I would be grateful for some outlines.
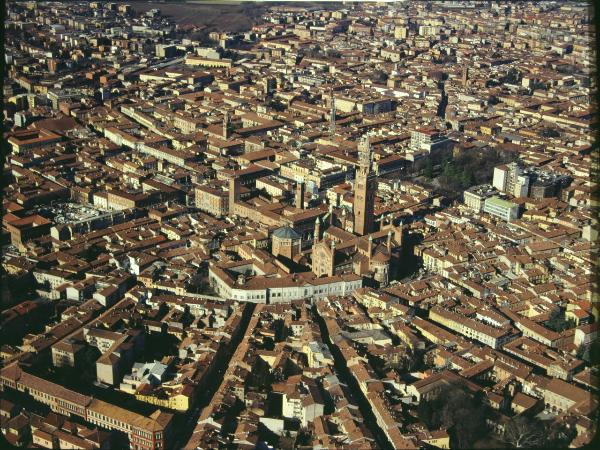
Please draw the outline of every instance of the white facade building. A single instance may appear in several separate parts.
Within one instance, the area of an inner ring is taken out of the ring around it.
[[[508,222],[514,220],[518,218],[519,210],[519,205],[515,203],[502,199],[496,196],[486,199],[484,206],[484,212],[490,214]]]

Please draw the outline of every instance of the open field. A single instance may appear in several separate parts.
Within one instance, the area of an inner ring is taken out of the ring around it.
[[[204,27],[206,31],[229,31],[236,32],[249,30],[257,21],[265,8],[264,4],[256,4],[252,2],[240,2],[225,0],[200,1],[200,0],[193,3],[187,2],[174,2],[164,3],[144,1],[134,1],[129,3],[136,13],[143,13],[155,8],[159,9],[163,15],[172,17],[177,24],[184,25],[193,25]]]
[[[338,9],[342,3],[334,2],[300,2],[291,4],[275,1],[262,2],[227,0],[198,0],[165,2],[149,1],[133,1],[128,2],[137,13],[143,13],[155,8],[159,9],[163,15],[172,17],[177,24],[197,25],[207,32],[214,31],[227,31],[236,32],[250,30],[259,20],[264,11],[271,7],[285,5],[309,9],[321,8],[328,9]]]

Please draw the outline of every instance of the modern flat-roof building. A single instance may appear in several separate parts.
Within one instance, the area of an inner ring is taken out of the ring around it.
[[[503,220],[509,222],[518,218],[519,212],[519,205],[515,203],[502,199],[496,195],[485,200],[484,205],[483,212],[490,214]]]
[[[495,189],[491,186],[486,184],[487,185],[482,185],[474,186],[464,191],[463,196],[464,201],[465,205],[474,211],[474,212],[479,213],[483,211],[484,205],[485,200],[491,197],[495,193]]]
[[[425,150],[430,154],[449,149],[453,146],[453,141],[449,139],[436,129],[428,127],[422,127],[424,128],[419,128],[411,132],[411,138],[410,145],[413,150]]]

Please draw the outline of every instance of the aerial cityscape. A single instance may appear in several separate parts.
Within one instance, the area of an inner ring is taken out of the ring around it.
[[[588,2],[425,1],[388,2],[258,2],[196,1],[69,2],[5,1],[4,9],[2,228],[0,387],[1,448],[100,449],[322,449],[577,448],[593,442],[598,414],[597,186],[595,182],[596,85],[593,12]]]

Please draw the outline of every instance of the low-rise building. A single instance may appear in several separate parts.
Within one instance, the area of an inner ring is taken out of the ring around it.
[[[519,214],[519,205],[510,201],[502,199],[498,196],[494,196],[486,199],[484,203],[483,212],[490,214],[504,221],[509,222],[514,220],[518,218]]]
[[[489,198],[494,195],[495,190],[492,186],[488,185],[477,185],[479,186],[474,186],[464,191],[463,196],[464,201],[465,205],[477,213],[481,213],[484,209],[485,201]]]

